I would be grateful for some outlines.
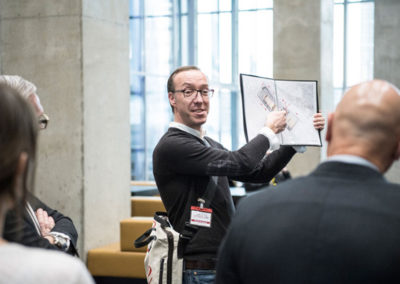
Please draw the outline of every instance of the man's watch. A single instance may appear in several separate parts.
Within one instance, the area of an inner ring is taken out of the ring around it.
[[[66,251],[68,249],[69,245],[69,240],[60,236],[56,234],[52,234],[52,236],[54,239],[54,245],[58,247],[61,250]]]

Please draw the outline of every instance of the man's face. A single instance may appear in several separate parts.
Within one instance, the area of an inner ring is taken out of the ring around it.
[[[174,108],[174,121],[178,122],[197,130],[201,130],[201,125],[206,122],[209,110],[209,97],[203,96],[197,92],[193,95],[185,98],[182,92],[178,92],[172,93],[171,91],[168,95],[171,104]],[[196,90],[201,90],[208,89],[208,84],[206,76],[201,71],[195,70],[188,70],[177,74],[174,79],[174,91],[180,91],[189,89]]]

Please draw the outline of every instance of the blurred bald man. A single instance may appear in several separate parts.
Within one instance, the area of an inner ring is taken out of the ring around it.
[[[383,175],[400,155],[400,95],[398,89],[388,82],[377,80],[373,80],[353,87],[344,95],[335,112],[329,115],[326,139],[328,143],[327,161],[323,162],[310,175],[285,182],[278,186],[251,196],[241,202],[231,227],[221,248],[217,271],[217,283],[400,283],[400,185],[389,183]]]

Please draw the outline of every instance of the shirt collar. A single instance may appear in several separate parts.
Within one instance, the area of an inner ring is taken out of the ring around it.
[[[169,127],[171,127],[179,129],[188,133],[192,135],[201,139],[204,139],[205,133],[205,132],[202,128],[201,131],[196,130],[181,123],[180,123],[173,121],[174,122],[170,122]]]
[[[351,155],[334,155],[330,157],[325,161],[328,162],[334,161],[346,163],[355,164],[368,167],[378,172],[380,172],[379,171],[378,167],[369,161],[359,156]]]

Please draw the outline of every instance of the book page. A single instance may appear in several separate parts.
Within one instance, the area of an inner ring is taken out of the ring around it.
[[[263,127],[268,114],[273,109],[277,109],[277,104],[275,92],[275,84],[273,79],[264,78],[246,75],[241,76],[241,80],[243,115],[245,123],[244,125],[247,142],[256,136],[257,136],[259,130]],[[246,94],[244,98],[243,94]]]
[[[313,123],[313,115],[318,111],[317,96],[317,81],[277,80],[250,75],[240,74],[244,124],[244,128],[247,142],[257,135],[259,130],[263,127],[269,113],[276,110],[283,110],[287,111],[287,126],[285,130],[278,135],[282,145],[300,145],[321,146],[321,141],[319,131],[315,130]]]
[[[287,121],[287,126],[285,130],[280,133],[282,144],[287,145],[320,145],[320,139],[319,132],[313,127],[313,116],[317,111],[317,85],[316,81],[298,81],[276,80],[275,82],[280,104],[282,109],[287,111],[286,119]]]

